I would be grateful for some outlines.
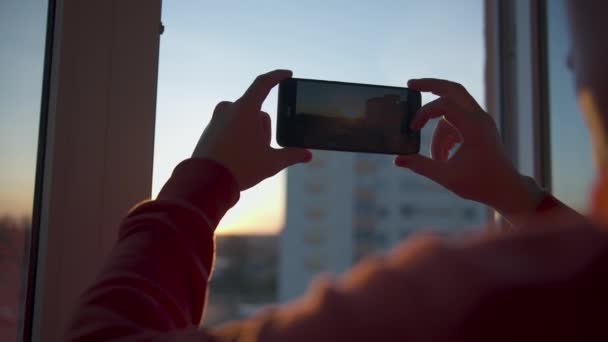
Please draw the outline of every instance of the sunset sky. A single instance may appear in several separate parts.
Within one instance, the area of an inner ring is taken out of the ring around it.
[[[46,24],[46,1],[23,0],[25,1],[0,1],[0,166],[0,217],[4,215],[19,216],[30,216],[32,209],[39,122]]]
[[[239,97],[256,75],[277,68],[290,68],[296,77],[403,86],[409,78],[438,77],[460,81],[482,104],[484,97],[483,71],[484,67],[483,0],[451,1],[436,0],[418,1],[278,1],[216,1],[182,0],[163,2],[163,22],[167,30],[161,37],[153,191],[155,195],[177,162],[189,156],[216,103],[222,100],[234,100]],[[0,1],[0,145],[0,215],[26,216],[31,213],[34,183],[42,82],[46,2],[35,0]],[[571,85],[571,76],[562,65],[568,46],[563,9],[557,2],[550,2],[549,45],[551,56],[549,68],[552,85],[550,89],[553,173],[557,195],[581,207],[592,173],[590,151],[585,128],[577,112]],[[285,186],[285,172],[242,194],[241,200],[221,223],[220,233],[251,232],[277,232],[283,225]],[[272,91],[263,108],[274,117],[276,110],[276,91]]]
[[[464,84],[479,101],[483,102],[483,79],[484,57],[482,1],[305,1],[258,1],[254,2],[230,1],[189,1],[163,2],[163,22],[166,28],[161,40],[154,178],[155,193],[170,174],[172,167],[190,154],[216,103],[222,100],[236,100],[256,75],[277,68],[290,68],[296,77],[399,86],[404,86],[410,77],[439,77],[457,80]],[[240,202],[222,221],[219,232],[277,232],[283,223],[286,174],[281,174],[242,194]],[[274,118],[276,111],[276,91],[272,91],[263,108]]]

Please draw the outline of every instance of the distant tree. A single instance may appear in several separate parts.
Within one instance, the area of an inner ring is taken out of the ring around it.
[[[24,283],[23,281],[27,268],[25,264],[29,241],[30,221],[26,218],[19,219],[8,216],[0,217],[0,340],[16,340],[16,334],[19,306],[22,300],[23,288]]]
[[[29,231],[29,220],[25,219],[19,220],[13,217],[8,216],[0,217],[0,263],[5,264],[20,264],[23,258],[25,250],[26,235]]]

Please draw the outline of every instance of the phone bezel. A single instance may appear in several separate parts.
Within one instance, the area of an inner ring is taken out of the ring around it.
[[[292,131],[298,127],[290,124],[291,119],[296,113],[297,87],[297,81],[306,81],[322,83],[338,84],[382,88],[389,88],[402,90],[406,89],[408,92],[408,112],[417,111],[421,105],[421,96],[420,92],[404,87],[388,86],[371,84],[357,83],[300,78],[291,78],[280,82],[278,92],[276,138],[279,145],[285,147],[300,147],[313,149],[368,153],[387,154],[393,155],[400,154],[415,154],[420,152],[420,131],[415,132],[411,131],[409,127],[412,116],[408,116],[407,120],[403,121],[402,130],[413,138],[413,143],[407,145],[413,148],[406,151],[389,151],[379,150],[372,146],[368,149],[355,149],[344,146],[334,142],[328,142],[316,144],[310,143],[304,143],[300,141],[294,141]]]

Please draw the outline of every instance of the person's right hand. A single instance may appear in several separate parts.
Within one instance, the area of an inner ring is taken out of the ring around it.
[[[412,129],[419,130],[431,119],[441,117],[434,132],[431,144],[431,158],[416,154],[395,157],[396,166],[407,168],[434,181],[463,198],[477,201],[492,207],[508,218],[533,211],[542,199],[543,193],[533,180],[519,174],[510,160],[502,144],[494,120],[478,104],[462,85],[449,81],[437,79],[418,79],[407,82],[409,88],[423,92],[430,92],[440,97],[420,108],[411,124]],[[450,150],[460,143],[459,149],[450,157]]]
[[[220,102],[216,107],[210,122],[204,131],[193,153],[193,158],[204,158],[214,160],[227,168],[235,178],[241,191],[245,190],[274,175],[289,166],[299,163],[305,163],[311,160],[312,154],[307,149],[292,147],[277,149],[270,146],[271,138],[271,119],[268,113],[261,111],[262,104],[271,90],[282,81],[291,77],[293,72],[286,70],[275,70],[257,77],[241,98],[233,102]]]

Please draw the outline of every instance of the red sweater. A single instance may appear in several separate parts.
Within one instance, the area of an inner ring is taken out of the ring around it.
[[[214,253],[213,233],[220,219],[239,197],[236,181],[226,169],[213,161],[189,159],[179,165],[156,199],[136,206],[123,221],[118,241],[98,279],[84,294],[68,333],[69,340],[78,341],[126,340],[131,341],[471,341],[555,340],[608,341],[608,333],[602,320],[608,316],[608,239],[601,226],[565,219],[551,220],[545,212],[543,222],[531,228],[452,241],[423,236],[404,241],[387,254],[366,259],[347,273],[333,279],[317,279],[303,297],[291,303],[263,311],[250,318],[209,330],[200,330],[199,325],[203,312]],[[559,203],[549,198],[543,204],[543,211],[558,214]]]

